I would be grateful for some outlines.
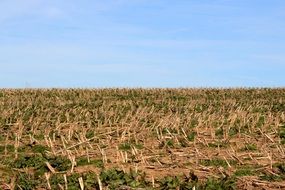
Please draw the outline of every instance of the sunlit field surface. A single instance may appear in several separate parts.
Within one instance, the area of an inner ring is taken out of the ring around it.
[[[79,89],[61,90],[57,89],[49,90],[42,89],[36,90],[12,90],[4,89],[0,90],[0,189],[142,189],[278,189],[285,189],[285,89],[278,89],[99,89],[89,90]]]

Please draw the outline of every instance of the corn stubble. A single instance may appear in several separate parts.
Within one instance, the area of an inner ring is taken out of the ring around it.
[[[96,89],[92,90],[78,89],[60,90],[62,89],[14,90],[0,89],[0,189],[219,189],[256,189],[260,188],[275,189],[285,188],[285,89],[267,89]]]

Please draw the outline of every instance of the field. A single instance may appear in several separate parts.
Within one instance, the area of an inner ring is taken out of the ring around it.
[[[4,89],[0,90],[0,189],[114,189],[222,189],[285,189],[285,89],[267,89],[97,89],[93,90],[75,89],[64,90],[58,89],[20,90]]]

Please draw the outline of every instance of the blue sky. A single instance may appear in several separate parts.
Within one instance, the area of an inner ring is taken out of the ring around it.
[[[285,87],[285,0],[279,0],[111,0],[0,0],[0,88],[47,87],[214,87]]]

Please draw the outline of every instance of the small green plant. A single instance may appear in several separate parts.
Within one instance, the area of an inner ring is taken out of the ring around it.
[[[224,131],[222,127],[221,127],[217,129],[216,128],[215,135],[216,137],[221,138],[223,137]]]
[[[144,145],[140,143],[136,144],[134,144],[134,147],[138,149],[143,149],[144,147]]]
[[[237,179],[226,176],[225,178],[219,179],[214,179],[212,178],[208,179],[203,188],[200,189],[211,190],[235,190],[236,188],[236,180]]]
[[[173,148],[175,143],[174,144],[174,140],[172,139],[170,139],[166,141],[165,144],[167,146]]]
[[[273,168],[276,174],[277,174],[283,179],[285,179],[285,163],[283,162],[281,163],[277,163],[273,164]]]
[[[93,165],[99,168],[103,168],[104,166],[104,164],[102,160],[100,159],[93,159],[89,160],[89,161],[88,163],[88,159],[84,157],[80,157],[82,158],[77,159],[77,166],[92,165]]]
[[[39,168],[43,166],[46,160],[46,159],[39,155],[26,156],[20,155],[20,157],[14,161],[13,165],[12,166],[12,167],[17,168],[28,168],[30,167]]]
[[[0,146],[0,153],[3,153],[5,149],[5,146]]]
[[[20,156],[20,157],[14,161],[14,162],[10,164],[11,166],[12,167],[21,169],[22,168],[31,168],[35,169],[35,173],[33,174],[37,177],[39,177],[42,176],[45,172],[49,171],[48,170],[45,164],[46,160],[45,158],[40,155],[25,156],[21,155]]]
[[[192,119],[191,120],[189,126],[189,128],[195,128],[199,123],[198,119],[194,118]]]
[[[138,173],[132,170],[128,173],[124,173],[122,170],[114,169],[109,169],[111,170],[102,171],[100,175],[100,178],[104,186],[109,188],[110,189],[117,189],[120,187],[125,185],[130,187],[133,188],[145,187],[150,183],[146,181],[145,174],[143,173]]]
[[[32,151],[35,153],[40,153],[44,155],[46,152],[47,151],[51,150],[50,149],[49,147],[38,144],[37,144],[33,146],[32,147]]]
[[[236,188],[236,179],[231,177],[226,176],[225,178],[217,179],[210,178],[205,182],[200,182],[195,174],[191,173],[189,177],[183,176],[185,177],[173,176],[168,176],[164,178],[159,181],[159,189],[163,190],[165,189],[174,190],[178,189],[189,190],[195,189],[210,190],[226,190],[224,189],[231,190],[235,190]]]
[[[234,172],[234,176],[239,176],[237,177],[242,176],[251,176],[255,174],[255,172],[251,169],[253,168],[245,168],[247,167],[238,169]]]
[[[52,189],[59,189],[59,185],[58,187],[59,183],[60,185],[64,185],[65,183],[64,178],[62,174],[53,174],[50,178],[50,184]]]
[[[200,163],[205,166],[210,166],[221,167],[219,166],[226,168],[228,167],[228,162],[227,164],[226,160],[215,158],[217,159],[205,160],[201,160]],[[235,160],[228,160],[229,164],[234,165],[238,164],[237,163],[237,161]]]
[[[15,188],[17,190],[31,190],[36,189],[36,187],[39,183],[41,181],[36,180],[32,175],[24,173],[19,173],[18,177],[17,175],[16,184],[17,184]]]
[[[13,152],[15,149],[14,145],[10,144],[6,145],[6,150],[9,152]]]
[[[258,177],[261,179],[261,180],[274,182],[277,181],[281,181],[285,179],[284,176],[282,176],[274,174],[264,172],[263,174]]]
[[[94,136],[94,131],[93,130],[89,130],[85,133],[87,134],[85,135],[87,139],[93,138]]]
[[[86,189],[98,189],[100,188],[98,183],[97,174],[92,172],[87,172],[89,173],[84,174],[83,179],[84,177],[84,184]]]
[[[235,125],[233,128],[232,126],[229,130],[229,136],[231,136],[231,137],[237,134],[238,134],[239,131],[237,127]]]
[[[214,148],[220,147],[221,148],[227,148],[228,146],[228,144],[224,142],[216,142],[212,143],[208,143],[209,147]]]
[[[284,175],[285,175],[285,163],[279,163],[275,164],[275,167],[277,167],[280,173]]]
[[[177,138],[179,142],[179,144],[183,147],[188,147],[189,145],[188,139],[187,141],[184,137],[180,137],[178,138]]]
[[[5,139],[4,135],[1,135],[0,133],[0,142],[5,140]],[[0,121],[0,127],[1,125],[1,119]]]
[[[191,190],[196,187],[198,187],[199,189],[198,178],[192,171],[191,173],[190,171],[189,176],[169,176],[165,177],[162,179],[158,181],[159,185],[159,189],[170,189],[174,190],[179,189],[187,190]]]
[[[131,150],[131,144],[126,142],[127,143],[124,143],[120,144],[118,148],[120,149],[118,150],[121,150],[126,151]]]
[[[172,177],[170,176],[168,176],[164,178],[160,181],[160,189],[165,189],[174,190],[180,187],[180,186],[182,182],[180,178],[176,176]]]
[[[196,132],[191,132],[187,135],[187,139],[192,142],[194,141],[195,137],[197,134]]]
[[[167,140],[162,140],[159,145],[160,148],[166,148],[164,147],[174,148],[175,144],[173,139],[169,139]]]
[[[57,156],[56,157],[52,157],[48,158],[48,161],[52,167],[59,171],[66,171],[70,169],[71,168],[71,164],[70,160],[65,157]]]
[[[71,175],[67,177],[68,187],[69,190],[76,190],[80,189],[80,185],[78,180],[79,178],[80,176],[81,178],[80,174],[76,173],[75,173],[71,174]]]
[[[256,151],[257,149],[257,148],[256,144],[247,144],[245,148],[250,151]]]
[[[253,144],[249,143],[247,144],[242,148],[238,150],[242,151],[256,151],[257,149],[257,148],[256,144]]]
[[[264,125],[265,121],[265,116],[263,115],[261,115],[258,120],[256,124],[256,127],[260,128]]]

